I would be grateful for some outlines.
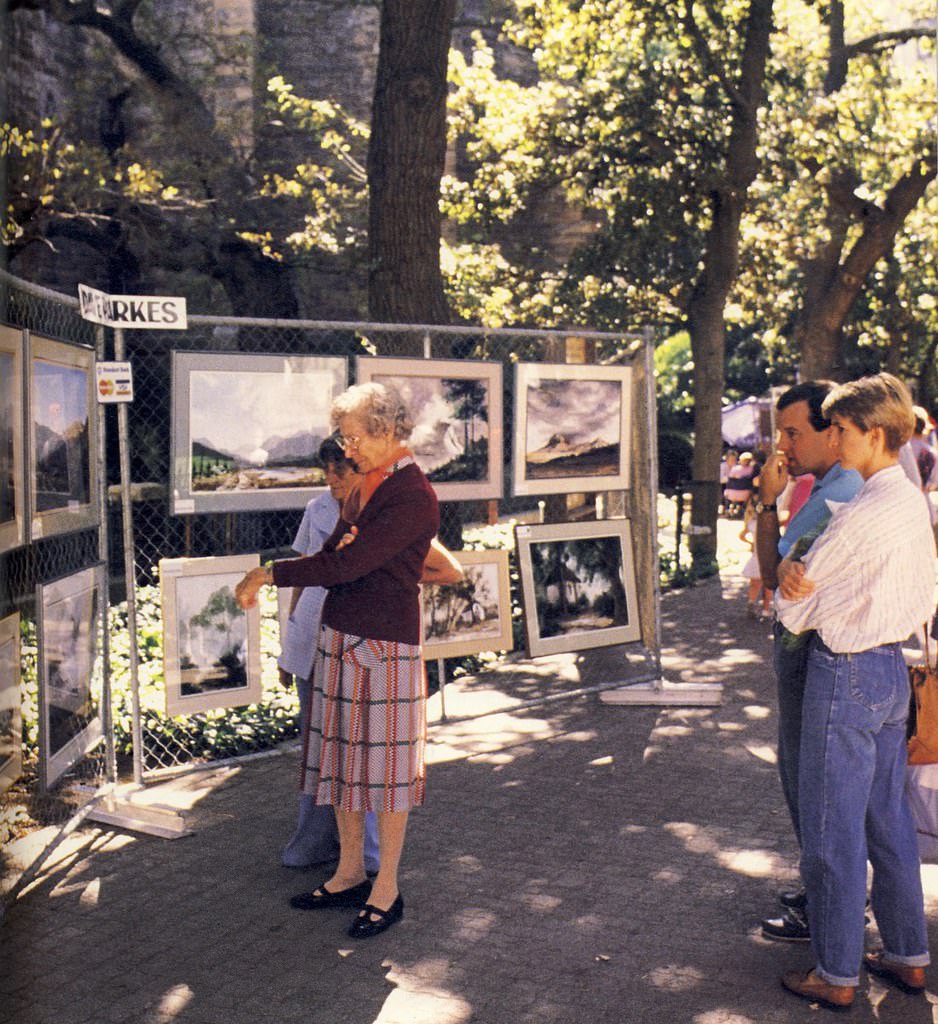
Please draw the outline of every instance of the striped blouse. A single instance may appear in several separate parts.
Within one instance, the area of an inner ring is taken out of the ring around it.
[[[828,648],[839,653],[857,652],[888,643],[905,641],[914,631],[930,620],[935,611],[938,570],[934,537],[922,493],[914,488],[898,465],[878,471],[865,481],[855,500],[836,509],[830,523],[805,556],[806,577],[815,583],[817,589],[805,599],[789,600],[777,595],[776,606],[781,623],[795,634],[814,628]]]

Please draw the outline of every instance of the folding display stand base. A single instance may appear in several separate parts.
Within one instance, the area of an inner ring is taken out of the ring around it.
[[[707,684],[675,683],[660,679],[647,682],[629,684],[613,689],[604,690],[600,695],[600,699],[603,703],[615,705],[688,706],[718,706],[722,704],[723,684]]]
[[[147,792],[142,785],[120,786],[103,796],[100,801],[86,816],[85,820],[168,839],[180,838],[194,834],[187,826],[183,815],[170,806],[139,799]]]

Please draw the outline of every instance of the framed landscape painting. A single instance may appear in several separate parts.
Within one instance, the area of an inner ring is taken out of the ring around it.
[[[37,607],[39,611],[40,772],[43,788],[48,789],[102,739],[103,731],[100,715],[100,637],[105,567],[99,565],[83,569],[66,577],[39,585],[37,589]]]
[[[628,489],[631,403],[631,371],[630,367],[571,364],[524,364],[515,366],[515,423],[513,443],[513,490],[516,495],[529,495]]]
[[[172,360],[172,492],[171,509],[174,514],[303,508],[311,498],[325,489],[324,472],[318,456],[319,443],[332,432],[329,413],[334,398],[346,388],[348,367],[345,357],[185,352],[176,352]]]
[[[31,334],[28,338],[29,363],[28,410],[29,425],[30,533],[32,540],[95,526],[98,521],[96,486],[96,441],[94,351]]]
[[[0,553],[25,544],[25,446],[24,442],[23,363],[24,331],[0,324]]]
[[[19,777],[22,767],[22,734],[20,680],[20,642],[19,615],[15,613],[0,620],[0,793],[4,792]]]
[[[204,558],[163,559],[159,567],[163,619],[164,671],[167,715],[187,714],[219,708],[249,705],[261,700],[260,623],[259,607],[242,610],[235,601],[234,589],[245,573],[259,565],[259,557],[255,554]]]
[[[415,419],[415,427],[408,442],[417,463],[427,476],[441,501],[488,499],[501,497],[503,492],[502,364],[497,362],[371,357],[358,357],[356,367],[357,383],[373,381],[395,385]]]
[[[624,518],[589,522],[516,526],[515,531],[521,581],[527,645],[530,656],[561,653],[641,640],[630,521]]]
[[[470,550],[452,552],[463,568],[464,578],[459,584],[421,585],[421,600],[423,655],[425,660],[462,656],[483,651],[510,651],[513,647],[508,551],[503,550]]]

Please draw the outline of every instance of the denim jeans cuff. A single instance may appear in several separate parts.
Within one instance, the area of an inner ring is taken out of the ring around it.
[[[819,963],[815,968],[815,974],[831,985],[846,987],[858,987],[859,983],[859,975],[847,976],[838,976],[824,970],[824,969]]]
[[[902,956],[891,953],[888,949],[884,949],[882,958],[884,962],[888,962],[910,967],[927,967],[931,963],[929,953],[909,956]]]

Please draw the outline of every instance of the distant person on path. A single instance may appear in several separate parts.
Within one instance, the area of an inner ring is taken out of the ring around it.
[[[348,932],[355,939],[379,934],[401,919],[405,907],[397,876],[410,809],[423,803],[425,787],[426,686],[420,649],[419,581],[430,546],[440,526],[437,496],[404,444],[413,429],[412,417],[395,389],[372,381],[349,389],[332,404],[331,416],[346,454],[365,476],[354,524],[342,518],[320,553],[251,570],[236,588],[241,607],[254,605],[260,586],[323,586],[328,592],[323,608],[307,743],[304,753],[303,789],[321,803],[334,805],[340,834],[340,859],[334,874],[315,890],[293,897],[290,904],[299,909],[361,907]],[[365,813],[377,810],[381,864],[373,885],[366,877],[363,848]]]
[[[800,997],[839,1009],[852,1005],[861,966],[908,992],[923,993],[929,956],[916,831],[906,793],[906,730],[911,688],[901,644],[934,614],[938,562],[927,510],[898,463],[898,451],[912,433],[912,401],[903,383],[886,372],[833,388],[823,405],[842,468],[858,471],[864,482],[855,500],[836,510],[829,524],[802,559],[787,554],[776,605],[780,621],[796,637],[809,633],[801,749],[799,804],[802,848],[801,871],[807,890],[807,907],[816,966],[808,972],[791,971],[782,976],[783,986]],[[873,865],[872,908],[884,947],[863,956],[867,860]]]
[[[760,476],[759,498],[756,504],[757,526],[756,546],[763,584],[773,590],[778,587],[780,562],[797,545],[802,555],[830,520],[832,506],[850,501],[863,485],[859,473],[841,467],[831,436],[832,426],[822,411],[823,402],[834,385],[828,381],[808,381],[792,387],[781,396],[776,405],[778,437],[777,451],[767,459]],[[799,759],[808,638],[795,643],[778,621],[774,625],[774,660],[778,697],[778,767],[783,793],[800,846],[799,799]],[[805,892],[801,889],[781,893],[782,915],[762,921],[762,932],[768,938],[781,941],[808,942],[810,935],[805,908]],[[784,535],[780,534],[778,500],[791,478],[796,480],[807,473],[815,477],[812,493],[788,522]]]
[[[738,537],[750,546],[752,553],[742,569],[742,575],[748,580],[747,597],[747,616],[751,619],[764,619],[769,618],[773,593],[771,589],[764,586],[757,554],[755,549],[757,528],[755,505],[752,496],[747,502],[743,517],[743,526]]]
[[[738,463],[729,470],[727,482],[724,491],[724,510],[726,514],[737,513],[734,517],[741,518],[742,510],[749,497],[754,491],[755,477],[758,469],[752,453],[747,451],[740,454]]]
[[[281,683],[288,688],[295,681],[300,705],[301,735],[305,737],[308,722],[314,660],[326,590],[321,587],[302,587],[293,589],[289,616],[278,662]],[[355,465],[346,459],[344,450],[333,436],[324,440],[319,449],[319,457],[324,469],[328,491],[312,499],[307,505],[292,546],[298,555],[315,555],[333,532],[339,519],[340,509],[360,481]],[[301,792],[297,828],[284,849],[282,859],[283,866],[301,868],[337,860],[339,853],[339,839],[334,810],[330,804],[317,805],[312,795]],[[376,874],[379,866],[377,828],[374,813],[366,815],[364,859],[367,874]]]

